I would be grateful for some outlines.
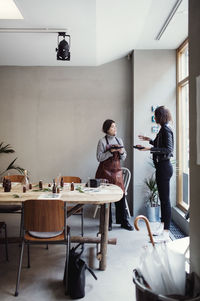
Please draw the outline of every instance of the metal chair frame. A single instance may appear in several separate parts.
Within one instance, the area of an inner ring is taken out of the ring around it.
[[[0,232],[2,228],[4,230],[5,240],[5,247],[6,259],[8,262],[8,246],[7,231],[7,227],[5,222],[0,222]]]
[[[125,190],[125,204],[127,212],[129,218],[131,217],[129,208],[127,198],[128,192],[128,188],[130,183],[131,177],[131,173],[129,169],[124,167],[121,167],[123,175],[124,186]],[[98,210],[100,207],[99,205],[96,205],[95,210],[93,216],[93,218],[95,218]],[[112,204],[111,202],[110,206]]]
[[[130,183],[131,177],[131,173],[129,169],[125,167],[120,168],[122,169],[123,175],[124,184],[125,192],[125,202],[127,213],[129,218],[131,217],[128,203],[127,198],[128,192],[128,188]]]
[[[62,176],[64,183],[81,183],[81,179],[79,177],[73,176]],[[82,207],[78,212],[74,213],[74,215],[80,215],[81,217],[81,236],[84,236],[84,212]],[[67,209],[67,211],[70,210],[70,206],[68,206]]]

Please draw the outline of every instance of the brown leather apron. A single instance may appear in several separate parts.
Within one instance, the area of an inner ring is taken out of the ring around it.
[[[124,187],[123,176],[121,168],[120,159],[120,153],[118,152],[113,152],[113,157],[111,157],[104,161],[100,162],[95,177],[101,179],[106,179],[110,182],[108,183],[114,184],[118,186],[124,191]],[[108,147],[109,145],[107,136],[105,136],[107,144]],[[118,144],[120,144],[118,139],[115,137],[117,141]]]

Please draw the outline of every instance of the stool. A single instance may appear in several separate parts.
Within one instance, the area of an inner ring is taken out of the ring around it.
[[[7,234],[7,230],[6,223],[4,222],[0,222],[0,232],[2,228],[3,229],[5,234],[5,245],[6,257],[7,262],[8,260],[8,245]]]

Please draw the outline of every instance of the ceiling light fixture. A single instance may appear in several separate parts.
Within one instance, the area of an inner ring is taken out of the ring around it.
[[[169,15],[163,25],[161,29],[155,39],[156,40],[160,40],[161,37],[169,24],[171,20],[176,12],[182,1],[183,0],[177,0]]]
[[[70,59],[70,51],[71,39],[70,35],[67,35],[66,33],[67,29],[63,29],[47,28],[0,28],[0,33],[58,33],[58,48],[56,48],[57,56],[57,60],[69,61]],[[63,40],[59,42],[59,38],[60,36],[63,37]],[[68,41],[67,42],[65,38],[67,38]]]
[[[71,39],[70,35],[66,35],[66,33],[64,32],[58,32],[58,48],[56,48],[57,56],[57,60],[61,60],[68,61],[70,60],[70,45]],[[62,39],[59,43],[59,37],[63,37],[63,41]],[[68,40],[68,41],[65,40],[66,36]]]

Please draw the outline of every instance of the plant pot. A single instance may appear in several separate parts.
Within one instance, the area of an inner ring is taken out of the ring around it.
[[[159,222],[160,220],[160,206],[157,206],[153,207],[147,206],[146,209],[146,213],[147,217],[150,222]]]

